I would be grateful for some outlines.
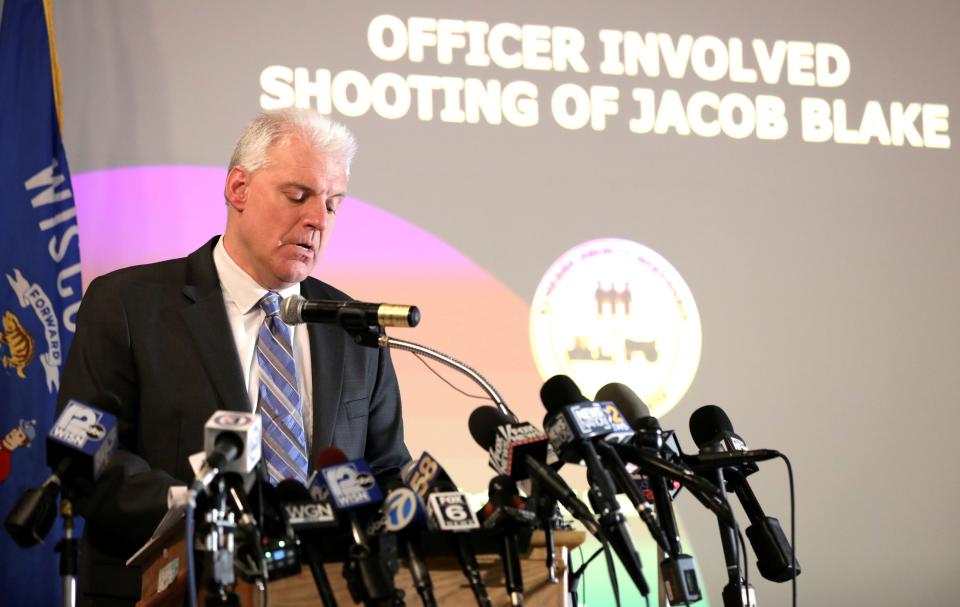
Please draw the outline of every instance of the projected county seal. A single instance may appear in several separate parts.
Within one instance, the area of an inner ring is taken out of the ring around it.
[[[698,368],[702,336],[699,314],[690,290],[676,269],[663,257],[641,244],[621,239],[600,239],[583,243],[568,251],[552,264],[539,284],[531,306],[531,346],[537,367],[544,378],[559,374],[570,376],[589,398],[606,383],[619,382],[631,387],[650,408],[652,416],[661,416],[672,408],[688,390]]]

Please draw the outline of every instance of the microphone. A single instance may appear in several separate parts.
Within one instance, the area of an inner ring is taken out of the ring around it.
[[[476,442],[490,453],[488,464],[499,474],[509,475],[513,480],[532,479],[536,486],[566,508],[592,535],[599,536],[599,525],[589,509],[555,470],[546,464],[547,446],[549,442],[547,436],[528,423],[516,423],[494,406],[481,406],[473,411],[469,420],[470,432]]]
[[[659,564],[668,600],[673,605],[699,601],[702,597],[696,574],[695,563],[693,557],[683,553],[675,516],[672,506],[672,498],[665,476],[648,472],[650,488],[653,494],[659,525],[663,531],[666,542],[665,550],[668,555]],[[608,397],[618,406],[623,402],[627,417],[647,412],[646,416],[633,418],[634,422],[644,422],[648,428],[656,430],[656,435],[660,436],[659,421],[654,417],[649,415],[649,410],[630,388],[622,384],[609,384],[598,391],[597,398]]]
[[[295,533],[301,540],[302,554],[306,556],[319,595],[324,607],[336,607],[337,605],[330,583],[323,564],[324,560],[321,545],[330,539],[330,534],[339,527],[333,508],[326,500],[319,499],[320,491],[309,491],[296,479],[285,479],[276,485],[276,494],[286,512],[289,523]]]
[[[206,458],[197,474],[193,489],[194,496],[209,485],[217,475],[229,472],[234,472],[246,477],[255,470],[261,456],[262,423],[259,414],[225,410],[218,410],[209,418],[204,427],[204,448]]]
[[[70,399],[48,434],[46,443],[47,453],[47,464],[65,482],[87,486],[99,477],[105,468],[118,443],[118,429],[116,417],[80,401]]]
[[[416,327],[420,321],[420,311],[416,306],[331,300],[309,300],[299,295],[294,294],[283,299],[280,308],[280,319],[290,325],[311,322],[338,325],[346,329],[366,329],[370,327]]]
[[[419,459],[408,466],[405,476],[405,482],[413,491],[428,501],[430,514],[438,529],[451,533],[458,562],[480,607],[493,607],[489,597],[476,556],[475,550],[470,543],[468,533],[473,530],[479,528],[479,522],[470,508],[466,495],[461,493],[437,460],[425,451]]]
[[[533,425],[525,422],[517,423],[494,406],[480,406],[471,413],[468,424],[471,435],[477,443],[489,453],[489,465],[499,474],[504,474],[517,481],[530,477],[524,460],[528,455],[539,461],[546,462],[547,450],[549,443],[548,437]]]
[[[433,584],[424,558],[420,534],[427,524],[428,516],[421,497],[408,487],[399,487],[390,492],[386,498],[384,520],[387,531],[397,533],[403,541],[408,565],[414,585],[425,607],[436,607],[437,602],[433,592]]]
[[[766,516],[755,495],[747,482],[746,477],[759,469],[751,456],[745,461],[739,461],[744,454],[751,454],[742,438],[735,434],[731,423],[723,409],[714,405],[707,405],[698,409],[691,415],[690,422],[691,433],[702,455],[709,455],[714,458],[714,462],[723,461],[723,457],[715,458],[717,454],[724,456],[732,455],[732,465],[719,469],[717,474],[721,489],[725,479],[727,490],[735,492],[751,523],[746,532],[757,558],[757,567],[763,577],[771,581],[785,582],[802,573],[799,564],[792,557],[792,550],[778,520],[773,517]],[[769,454],[770,450],[756,450],[761,453]]]
[[[505,585],[511,605],[515,607],[522,607],[524,603],[524,590],[519,551],[518,530],[524,527],[532,527],[535,523],[535,514],[523,509],[524,502],[520,497],[514,480],[510,476],[501,474],[495,477],[490,481],[488,490],[489,500],[482,510],[485,528],[499,529],[501,533],[500,555],[505,577]]]
[[[16,544],[22,547],[30,547],[42,541],[50,531],[57,515],[56,501],[62,485],[68,488],[89,492],[106,467],[112,454],[116,451],[118,439],[117,421],[115,417],[78,400],[70,399],[46,437],[47,463],[54,473],[38,488],[29,488],[20,495],[4,522],[5,528]]]
[[[317,454],[318,479],[321,479],[335,508],[346,516],[353,544],[348,548],[348,561],[344,571],[354,602],[395,601],[398,592],[393,585],[392,577],[367,541],[366,532],[357,515],[358,510],[381,503],[383,495],[368,464],[362,459],[349,460],[341,450],[332,446]]]
[[[649,409],[630,388],[622,384],[614,382],[603,386],[597,394],[597,399],[609,400],[619,408],[634,433],[629,441],[613,445],[620,455],[641,470],[667,478],[689,489],[692,495],[713,512],[726,524],[735,525],[735,520],[722,492],[708,480],[698,475],[683,463],[673,431],[662,431],[656,418],[649,414]]]
[[[592,440],[611,432],[612,428],[605,412],[596,403],[588,402],[574,382],[568,376],[558,375],[547,380],[541,388],[540,397],[547,411],[544,421],[544,427],[552,445],[562,460],[576,463],[582,459],[588,468],[589,496],[605,536],[641,594],[646,597],[650,591],[642,573],[642,565],[616,498],[616,487],[607,470],[602,463]]]

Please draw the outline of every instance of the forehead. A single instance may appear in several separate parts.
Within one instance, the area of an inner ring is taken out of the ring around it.
[[[320,151],[313,145],[297,135],[284,135],[267,148],[268,164],[263,170],[282,180],[292,180],[300,182],[317,190],[330,190],[345,189],[347,180],[345,163],[340,159]]]

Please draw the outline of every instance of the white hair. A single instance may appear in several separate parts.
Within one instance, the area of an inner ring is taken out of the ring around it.
[[[285,136],[300,136],[305,142],[312,143],[317,153],[342,161],[347,174],[350,172],[350,165],[357,150],[357,144],[353,135],[344,125],[329,118],[312,109],[302,108],[287,108],[260,113],[248,124],[237,143],[230,160],[228,171],[238,165],[252,172],[269,165],[268,148],[275,142]]]

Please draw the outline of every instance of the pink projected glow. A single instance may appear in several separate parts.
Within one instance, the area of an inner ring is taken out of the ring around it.
[[[529,305],[450,245],[427,232],[366,202],[350,198],[341,208],[330,244],[314,275],[363,300],[417,304],[424,318],[417,329],[392,330],[391,335],[435,347],[469,363],[488,378],[522,419],[539,420],[544,413],[537,397],[541,379],[532,360],[528,338]],[[112,169],[73,176],[79,223],[84,285],[95,277],[121,267],[184,256],[224,229],[226,211],[222,193],[225,170],[218,168],[184,166],[159,166]],[[484,454],[468,434],[466,419],[474,408],[486,402],[467,398],[452,390],[410,354],[396,351],[393,355],[401,385],[407,443],[415,456],[428,448],[465,488],[484,490],[491,471],[486,466]],[[481,391],[467,379],[439,367],[440,372],[460,388],[474,395]]]

